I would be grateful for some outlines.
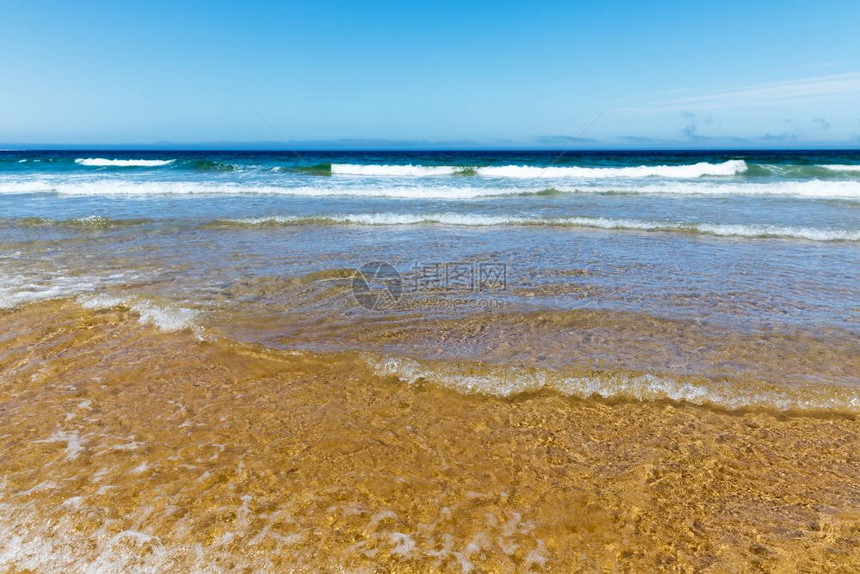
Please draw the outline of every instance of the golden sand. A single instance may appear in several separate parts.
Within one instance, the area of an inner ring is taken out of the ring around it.
[[[854,415],[782,413],[765,409],[731,411],[666,401],[611,401],[571,397],[547,390],[508,397],[467,395],[437,385],[378,376],[357,353],[317,354],[278,352],[223,342],[199,342],[191,332],[163,333],[140,323],[128,309],[86,310],[70,300],[35,304],[0,316],[0,562],[13,571],[159,570],[475,572],[568,571],[853,572],[860,570],[860,423]]]

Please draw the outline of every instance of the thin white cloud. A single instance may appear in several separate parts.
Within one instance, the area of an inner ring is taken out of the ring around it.
[[[684,97],[677,97],[658,100],[641,106],[624,108],[618,111],[633,113],[667,111],[741,108],[784,103],[799,103],[836,95],[860,94],[860,71],[842,74],[830,75],[776,83],[765,83],[729,89],[692,93]]]

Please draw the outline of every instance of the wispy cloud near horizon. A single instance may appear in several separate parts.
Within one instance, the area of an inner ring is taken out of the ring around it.
[[[860,94],[860,71],[840,74],[821,76],[782,82],[755,84],[719,90],[689,90],[686,96],[660,99],[644,105],[621,108],[615,111],[626,113],[632,113],[745,108],[783,103],[801,103],[830,96],[839,95]]]

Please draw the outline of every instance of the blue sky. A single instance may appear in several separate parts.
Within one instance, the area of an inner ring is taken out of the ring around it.
[[[596,119],[577,145],[589,147],[780,147],[817,145],[860,146],[860,2],[751,1],[695,2],[511,2],[503,1],[369,2],[230,2],[7,2],[0,9],[0,142],[71,144],[257,142],[278,139],[258,115],[292,145],[311,147],[373,145],[443,147],[568,147]]]

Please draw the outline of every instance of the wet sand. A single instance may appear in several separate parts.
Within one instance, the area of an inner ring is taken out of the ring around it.
[[[819,412],[801,413],[761,409],[729,410],[666,400],[583,399],[546,389],[504,397],[466,394],[418,379],[411,383],[373,371],[361,355],[350,352],[319,354],[272,350],[224,341],[201,342],[189,330],[166,334],[141,323],[128,308],[88,310],[68,300],[33,304],[0,313],[0,561],[14,571],[160,570],[478,572],[562,571],[853,572],[860,569],[860,424],[855,415]]]

